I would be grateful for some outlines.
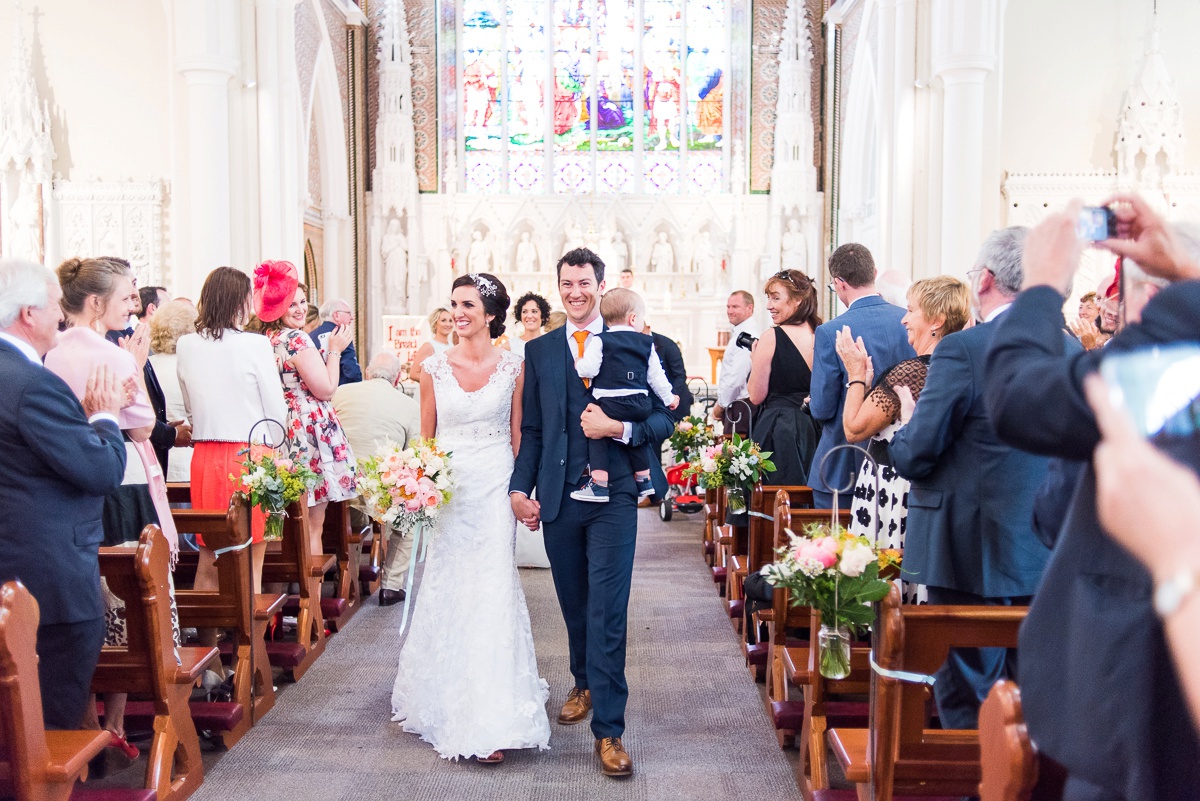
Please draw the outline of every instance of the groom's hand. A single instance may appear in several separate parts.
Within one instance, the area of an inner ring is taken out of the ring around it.
[[[536,530],[540,521],[540,504],[536,501],[519,492],[511,492],[510,497],[510,502],[515,515],[518,520],[532,531]]]
[[[586,437],[590,439],[621,438],[624,433],[624,427],[621,421],[611,419],[595,404],[589,404],[581,416],[581,427]]]

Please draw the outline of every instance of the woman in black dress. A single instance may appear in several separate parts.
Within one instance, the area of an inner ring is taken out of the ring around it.
[[[747,385],[750,402],[759,406],[753,425],[753,434],[763,450],[772,452],[772,459],[777,469],[770,477],[770,483],[776,485],[807,485],[812,457],[818,441],[818,430],[806,407],[810,388],[815,328],[821,324],[816,287],[808,276],[796,270],[782,270],[766,282],[767,310],[776,326],[765,331],[756,344],[752,356],[752,367]]]

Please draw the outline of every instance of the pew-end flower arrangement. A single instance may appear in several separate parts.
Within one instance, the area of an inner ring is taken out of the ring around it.
[[[814,523],[806,526],[801,536],[789,531],[789,544],[777,550],[777,561],[764,567],[761,572],[770,584],[791,591],[793,606],[814,606],[821,614],[821,627],[818,638],[819,652],[819,673],[829,679],[842,679],[850,674],[850,632],[861,633],[872,624],[874,612],[870,604],[881,600],[888,594],[890,582],[880,577],[880,570],[894,571],[900,567],[900,553],[892,549],[878,549],[866,537],[856,536],[840,527]]]
[[[772,452],[761,451],[758,444],[735,433],[730,440],[703,448],[698,455],[699,457],[688,470],[688,475],[698,475],[701,486],[707,489],[727,487],[726,502],[729,514],[744,514],[747,509],[749,488],[761,480],[765,474],[777,470],[770,458]]]
[[[434,439],[414,439],[407,448],[391,443],[386,444],[369,457],[357,461],[358,486],[372,517],[383,526],[408,533],[422,525],[431,532],[439,513],[450,500],[455,479],[450,468],[450,453],[440,449]]]
[[[681,461],[690,463],[699,460],[700,454],[715,444],[715,435],[713,426],[707,423],[703,417],[692,415],[685,418],[677,423],[676,427],[669,439],[672,450]]]
[[[270,541],[282,539],[287,507],[307,496],[312,487],[316,484],[318,477],[308,466],[266,445],[255,444],[240,451],[242,472],[238,494],[251,505],[259,507],[266,515],[264,539]]]

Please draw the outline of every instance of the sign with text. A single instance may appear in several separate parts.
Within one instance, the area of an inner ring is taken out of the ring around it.
[[[428,323],[426,315],[384,315],[381,319],[387,347],[393,351],[404,365],[408,365],[418,348],[429,339]]]

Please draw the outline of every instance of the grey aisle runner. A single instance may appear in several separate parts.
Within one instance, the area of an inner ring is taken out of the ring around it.
[[[699,517],[678,515],[671,524],[660,523],[654,508],[640,511],[640,531],[631,598],[627,674],[631,691],[624,742],[635,762],[636,776],[622,782],[601,776],[588,725],[564,727],[552,722],[570,686],[565,632],[548,570],[521,570],[542,674],[550,682],[551,748],[548,752],[509,751],[503,765],[489,766],[444,760],[418,738],[390,722],[390,694],[397,664],[400,605],[380,609],[373,598],[344,631],[333,636],[324,654],[297,685],[285,687],[275,709],[224,756],[206,753],[207,775],[195,801],[320,799],[326,801],[517,799],[564,801],[591,799],[783,799],[800,797],[789,761],[777,745],[758,691],[746,670],[734,636],[700,555]]]

